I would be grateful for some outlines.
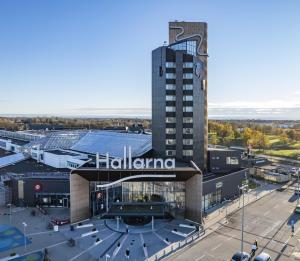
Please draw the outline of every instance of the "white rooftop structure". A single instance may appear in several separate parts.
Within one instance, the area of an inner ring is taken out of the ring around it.
[[[0,158],[0,168],[6,167],[6,166],[17,163],[18,162],[22,161],[28,158],[28,156],[26,156],[22,153],[19,153],[15,154],[3,157]]]
[[[46,136],[39,139],[35,141],[33,141],[23,147],[27,148],[37,148],[41,150],[65,149],[69,149],[84,136],[87,132],[88,131],[58,131],[60,132],[55,132],[51,133]]]
[[[119,158],[123,157],[124,150],[124,146],[131,147],[132,157],[138,157],[142,155],[151,150],[152,146],[152,135],[141,134],[125,133],[109,131],[93,131],[89,132],[83,137],[74,145],[70,149],[90,154],[94,154],[99,153],[100,155],[104,155],[109,152],[110,157],[114,157]]]

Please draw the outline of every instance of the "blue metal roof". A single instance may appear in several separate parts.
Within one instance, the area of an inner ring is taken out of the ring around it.
[[[124,146],[131,147],[132,157],[139,157],[146,153],[152,149],[152,135],[126,133],[107,131],[93,131],[89,132],[79,140],[76,144],[71,147],[72,150],[74,150],[86,153],[95,154],[98,152],[100,155],[104,155],[108,152],[110,157],[123,158],[123,150]]]

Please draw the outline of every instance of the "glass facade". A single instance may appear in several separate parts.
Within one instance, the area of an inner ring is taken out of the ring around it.
[[[215,192],[209,194],[203,195],[202,200],[202,210],[204,211],[215,206],[217,204],[221,203],[222,199],[222,188],[217,188]]]
[[[176,50],[182,50],[188,52],[186,53],[192,55],[196,56],[197,54],[197,42],[192,40],[193,41],[186,41],[178,43],[171,45],[170,46],[171,49]]]
[[[142,202],[149,201],[159,201],[168,203],[170,211],[177,216],[184,215],[185,209],[185,182],[123,182],[122,185],[122,201],[144,201]]]

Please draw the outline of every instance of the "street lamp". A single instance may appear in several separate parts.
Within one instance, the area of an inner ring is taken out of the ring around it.
[[[244,192],[247,190],[248,186],[249,185],[245,184],[244,185],[240,187],[238,185],[239,190],[241,190],[243,198],[242,196],[243,201],[242,199],[243,204],[242,209],[242,227],[241,232],[242,230],[241,235],[241,260],[243,260],[243,248],[244,232]],[[246,181],[247,183],[247,180]]]
[[[26,252],[27,246],[26,243],[27,245],[26,238],[26,229],[27,225],[24,221],[22,224],[23,224],[24,236],[24,249]]]
[[[298,194],[297,201],[297,207],[299,204],[299,195],[300,197],[299,192],[299,180],[300,168],[298,168],[297,173],[297,196]]]

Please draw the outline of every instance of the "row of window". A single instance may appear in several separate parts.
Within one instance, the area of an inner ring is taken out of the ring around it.
[[[166,101],[176,101],[176,96],[174,95],[166,95]],[[183,97],[183,101],[193,101],[193,96],[191,95],[184,95]]]
[[[193,139],[183,139],[183,145],[193,145]],[[166,145],[176,145],[176,140],[174,139],[166,139]]]
[[[167,67],[165,68],[176,68],[176,63],[174,62],[166,62],[165,66]],[[194,66],[193,62],[187,62],[183,63],[183,68],[193,68]]]
[[[166,117],[166,123],[176,123],[176,118],[174,117]],[[183,123],[193,123],[193,118],[191,117],[183,117]]]
[[[166,84],[166,90],[176,90],[176,85],[174,84]],[[183,86],[183,90],[193,90],[193,85],[191,84],[184,84]]]
[[[166,106],[166,112],[176,112],[176,107],[174,106]],[[193,112],[193,107],[191,106],[184,106],[183,108],[183,112]]]
[[[166,134],[176,134],[176,128],[166,128]],[[191,128],[183,128],[183,134],[193,134],[193,129]],[[190,144],[185,144],[188,145],[192,145]]]
[[[166,79],[176,79],[176,74],[174,73],[166,73]],[[183,75],[183,79],[193,79],[193,73],[184,73]]]
[[[193,150],[183,150],[183,156],[193,156]],[[166,150],[166,155],[169,156],[174,156],[176,155],[176,151],[174,150]]]

